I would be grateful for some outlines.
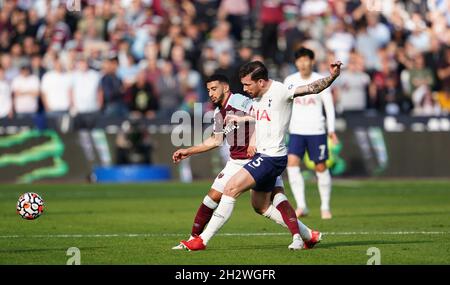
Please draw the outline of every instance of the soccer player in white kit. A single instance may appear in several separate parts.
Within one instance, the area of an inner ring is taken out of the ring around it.
[[[335,133],[335,112],[331,93],[328,88],[318,94],[314,94],[294,99],[292,109],[292,115],[289,127],[288,162],[287,170],[289,181],[297,206],[296,213],[297,217],[307,216],[309,212],[306,202],[305,195],[305,184],[300,169],[300,162],[307,150],[310,159],[315,163],[315,168],[318,186],[321,202],[321,215],[322,219],[332,219],[330,207],[331,185],[331,176],[325,162],[328,158],[327,132],[333,143],[339,142]],[[298,87],[325,77],[313,71],[314,59],[314,51],[303,47],[295,52],[295,62],[298,72],[290,75],[284,80],[284,84],[289,88],[289,86]],[[322,109],[324,107],[326,115],[326,124]]]
[[[240,69],[239,76],[246,92],[253,98],[252,110],[255,121],[257,154],[229,180],[225,187],[221,200],[205,230],[200,235],[189,241],[181,241],[188,250],[204,250],[209,241],[228,220],[231,216],[236,200],[241,194],[250,189],[254,189],[259,204],[269,204],[276,179],[285,170],[287,163],[287,149],[285,143],[285,138],[292,111],[292,101],[295,97],[318,93],[330,86],[340,73],[341,62],[332,63],[330,67],[331,75],[307,85],[295,88],[286,86],[282,83],[268,78],[268,72],[264,64],[258,61],[254,61],[243,65]],[[294,241],[287,247],[295,251],[304,247],[310,248],[309,243],[302,240],[299,227],[295,213],[285,197],[278,196],[273,199],[282,199],[283,211],[279,210],[292,235]],[[318,242],[321,236],[320,232],[315,232],[311,244],[312,245]]]

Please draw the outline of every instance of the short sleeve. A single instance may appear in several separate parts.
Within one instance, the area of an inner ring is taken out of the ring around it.
[[[293,100],[295,94],[296,86],[292,83],[288,83],[290,84],[285,85],[285,99],[288,100]]]
[[[252,107],[253,101],[252,99],[248,97],[238,93],[234,93],[231,97],[228,102],[228,105],[235,109],[235,110],[243,112],[249,114]]]

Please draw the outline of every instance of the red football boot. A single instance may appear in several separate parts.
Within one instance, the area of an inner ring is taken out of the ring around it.
[[[187,241],[181,241],[181,242],[188,250],[192,251],[205,250],[206,248],[201,237],[199,236],[197,236],[192,239],[193,240]]]
[[[318,231],[312,230],[311,233],[311,239],[308,241],[304,241],[304,247],[305,249],[309,249],[313,248],[316,244],[320,242],[322,238],[322,233],[321,233]]]

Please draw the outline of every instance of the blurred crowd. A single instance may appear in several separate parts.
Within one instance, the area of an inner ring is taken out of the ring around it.
[[[327,75],[329,62],[340,59],[346,67],[332,89],[338,115],[348,113],[387,114],[391,115],[408,114],[422,116],[447,115],[450,109],[450,0],[181,0],[72,0],[70,6],[63,0],[0,0],[0,118],[18,118],[42,114],[52,118],[69,114],[77,118],[80,127],[90,127],[100,115],[131,118],[169,118],[176,109],[191,111],[195,102],[204,103],[205,109],[210,108],[203,81],[217,71],[231,78],[232,92],[243,92],[236,72],[242,63],[252,60],[261,60],[268,66],[272,77],[279,80],[296,71],[293,56],[295,50],[302,46],[314,49],[316,56],[316,70]]]

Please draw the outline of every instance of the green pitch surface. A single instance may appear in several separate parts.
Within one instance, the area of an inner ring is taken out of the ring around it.
[[[232,217],[215,238],[211,240],[206,251],[192,252],[170,250],[180,240],[188,237],[194,215],[210,184],[206,183],[182,184],[175,183],[136,185],[0,185],[0,264],[65,264],[71,256],[66,254],[69,247],[76,247],[80,250],[81,264],[240,264],[366,264],[369,258],[368,249],[374,247],[380,250],[381,264],[450,264],[450,181],[342,181],[334,182],[332,201],[334,219],[325,221],[320,219],[318,193],[315,184],[307,184],[307,199],[312,213],[302,221],[312,228],[320,230],[325,234],[322,243],[312,250],[290,251],[286,248],[292,240],[287,230],[251,210],[249,192],[240,197]],[[45,212],[38,220],[28,221],[15,214],[15,202],[22,192],[37,192],[44,198],[46,205]]]

